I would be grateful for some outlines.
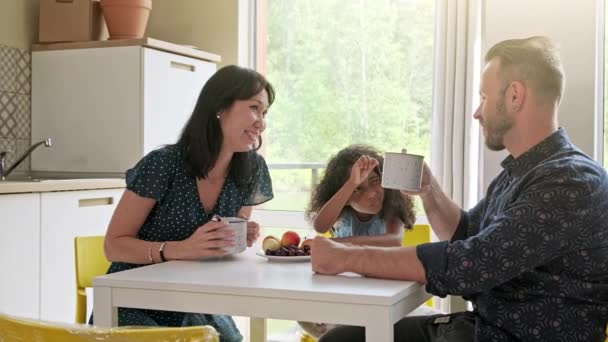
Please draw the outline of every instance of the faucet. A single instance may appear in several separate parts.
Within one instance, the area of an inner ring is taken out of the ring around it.
[[[41,141],[34,144],[7,169],[6,166],[6,155],[11,151],[4,151],[0,152],[0,180],[6,180],[6,177],[26,158],[39,146],[43,144],[46,147],[52,147],[52,138],[48,138],[45,140]]]

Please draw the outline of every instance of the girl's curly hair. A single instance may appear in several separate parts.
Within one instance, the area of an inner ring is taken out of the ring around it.
[[[381,175],[384,160],[380,152],[373,147],[366,145],[350,145],[339,152],[329,160],[323,177],[312,193],[310,202],[306,211],[307,217],[310,221],[314,220],[314,216],[331,198],[344,184],[350,176],[352,165],[363,155],[367,155],[378,160],[379,164],[375,172]],[[404,223],[406,228],[412,228],[416,219],[413,201],[411,197],[401,194],[399,190],[389,189],[385,189],[382,209],[378,216],[384,219],[395,216],[399,218]],[[340,218],[346,209],[349,208],[347,205],[340,214]]]

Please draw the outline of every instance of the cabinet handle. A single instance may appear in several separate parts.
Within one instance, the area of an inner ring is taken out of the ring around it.
[[[56,2],[61,3],[72,3],[75,1],[73,0],[56,0]]]
[[[174,61],[171,61],[170,64],[171,67],[174,68],[181,70],[193,72],[195,72],[195,68],[196,69],[194,65],[187,64]]]
[[[113,197],[103,197],[101,198],[100,198],[79,199],[79,207],[89,207],[96,206],[111,205],[115,202]]]

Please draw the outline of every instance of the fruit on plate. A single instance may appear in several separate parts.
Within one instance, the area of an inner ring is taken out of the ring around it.
[[[278,250],[274,250],[266,249],[265,252],[266,255],[271,256],[292,257],[295,256],[310,256],[310,249],[307,245],[305,249],[292,245],[282,246]]]
[[[262,244],[263,244],[263,249],[264,251],[269,250],[273,251],[278,250],[281,246],[281,242],[274,236],[270,235],[265,237]]]
[[[299,246],[300,242],[300,237],[296,232],[292,231],[288,231],[283,234],[281,241],[281,245],[284,247],[291,246],[295,246],[295,247]]]
[[[313,241],[313,239],[305,239],[302,243],[300,247],[303,250],[310,250],[310,247]]]

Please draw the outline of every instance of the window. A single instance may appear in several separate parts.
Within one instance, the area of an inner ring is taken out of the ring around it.
[[[263,153],[271,170],[275,199],[265,205],[264,209],[303,211],[308,203],[311,187],[322,175],[324,164],[335,153],[350,144],[361,143],[373,145],[383,151],[399,151],[404,147],[410,152],[424,155],[429,159],[431,132],[434,21],[434,0],[366,0],[350,1],[328,0],[321,1],[299,0],[258,0],[256,6],[256,68],[267,76],[276,89],[277,98],[268,115]]]
[[[603,133],[603,153],[599,153],[598,155],[603,157],[603,164],[605,168],[608,168],[608,118],[607,120],[608,112],[608,106],[606,101],[608,100],[608,78],[605,73],[608,68],[608,59],[605,57],[608,56],[608,44],[605,38],[603,42],[598,40],[598,51],[603,52],[603,56],[604,61],[603,66],[603,74],[598,74],[603,77],[603,102],[602,102],[604,113],[602,118],[600,114],[599,121],[595,123],[604,130],[600,132]],[[605,2],[601,1],[599,6],[603,6],[603,10],[600,12],[605,15],[597,17],[600,23],[599,27],[603,26],[604,32],[603,37],[604,37],[608,37],[608,25],[606,25],[606,19],[608,16],[608,6],[605,6]],[[598,98],[601,99],[601,90],[598,90],[599,95]],[[601,141],[598,145],[602,147]],[[597,84],[602,84],[598,82]]]

